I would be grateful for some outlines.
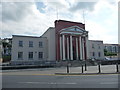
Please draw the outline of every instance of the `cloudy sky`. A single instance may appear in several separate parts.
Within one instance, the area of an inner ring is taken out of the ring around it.
[[[84,20],[86,25],[86,30],[89,31],[89,39],[92,40],[103,40],[104,43],[118,43],[118,1],[116,0],[43,0],[45,1],[39,0],[28,0],[30,1],[24,0],[5,0],[0,3],[0,27],[2,30],[2,32],[0,36],[3,38],[8,38],[13,36],[11,35],[21,35],[38,36],[42,35],[49,27],[54,27],[54,21],[57,19],[72,21],[76,22],[80,22],[84,23]],[[85,19],[83,19],[83,13],[84,11],[84,15]]]

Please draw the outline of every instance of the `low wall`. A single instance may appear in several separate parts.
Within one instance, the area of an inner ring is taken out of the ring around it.
[[[87,67],[88,66],[93,66],[95,64],[93,63],[92,63],[86,60],[86,61],[85,63],[85,59],[84,61],[78,60],[68,60],[70,61],[66,60],[62,60],[58,62],[57,61],[56,66],[60,67],[61,66],[67,66],[68,65],[73,67],[77,67],[81,66],[81,65],[86,63]]]
[[[19,69],[23,69],[36,68],[45,68],[54,67],[52,66],[47,65],[49,66],[45,65],[47,66],[42,66],[32,65],[20,65],[22,66],[18,65],[20,66],[2,66],[1,69],[4,70]]]
[[[51,66],[49,65],[54,66],[56,63],[56,61],[52,61],[42,60],[43,61],[38,60],[34,61],[32,60],[28,60],[24,61],[20,60],[21,61],[11,61],[10,64],[11,66],[20,65],[32,65],[45,66]]]
[[[120,60],[107,60],[105,61],[101,61],[101,64],[104,65],[112,65],[117,63],[120,64]]]

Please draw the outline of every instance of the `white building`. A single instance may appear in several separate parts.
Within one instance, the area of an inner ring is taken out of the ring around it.
[[[89,40],[89,46],[88,44],[89,50],[89,57],[90,59],[94,59],[103,60],[105,58],[104,55],[104,48],[103,41],[95,40]]]
[[[2,39],[0,37],[0,64],[2,61]]]
[[[48,50],[47,46],[48,48],[47,44],[48,46],[47,38],[43,37],[39,37],[25,36],[13,35],[12,46],[12,59],[11,63],[20,64],[33,64],[37,63],[36,64],[40,61],[47,60],[49,58],[48,55]]]
[[[53,27],[49,27],[51,28],[48,28],[46,32],[41,36],[41,37],[45,38],[43,37],[47,38],[47,43],[48,41],[47,46],[47,50],[48,48],[47,52],[48,50],[47,54],[48,52],[48,56],[47,60],[56,60],[56,50],[55,46],[56,48],[55,43],[56,43],[55,40],[55,28]]]
[[[50,62],[54,61],[71,60],[86,60],[90,58],[102,59],[104,57],[103,54],[104,54],[103,49],[103,42],[99,41],[95,42],[96,41],[88,41],[88,31],[85,30],[85,25],[81,23],[68,21],[60,20],[56,20],[55,23],[55,27],[50,27],[41,37],[25,36],[13,35],[12,42],[12,59],[11,63],[20,64],[41,64],[41,62],[46,62],[50,61]],[[95,49],[91,48],[91,43],[95,44],[95,47],[99,44],[100,48],[96,48]],[[94,52],[99,54],[94,56],[92,56],[91,52]]]

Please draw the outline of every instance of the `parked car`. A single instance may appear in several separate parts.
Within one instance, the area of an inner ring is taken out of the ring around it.
[[[110,58],[106,57],[105,56],[105,60],[112,60]]]

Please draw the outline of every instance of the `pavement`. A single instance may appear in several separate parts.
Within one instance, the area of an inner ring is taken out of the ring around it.
[[[116,65],[102,65],[101,68],[101,73],[98,73],[98,66],[88,66],[86,72],[84,67],[84,71],[82,74],[82,68],[80,67],[70,67],[69,73],[66,72],[66,67],[47,68],[42,68],[28,69],[24,69],[8,70],[4,70],[0,73],[2,77],[0,79],[2,79],[0,83],[1,83],[3,88],[117,88],[119,87],[118,82],[119,84],[119,78],[118,74],[120,73],[116,73]]]
[[[65,72],[57,73],[54,74],[59,75],[89,75],[102,74],[120,74],[120,72],[118,69],[119,72],[117,72],[117,69],[116,65],[103,65],[101,66],[100,67],[100,73],[99,71],[99,67],[97,66],[87,66],[86,71],[84,66],[83,68],[83,73],[82,71],[82,67],[72,68],[69,69],[69,73]],[[119,67],[119,66],[118,65],[118,67]],[[79,72],[78,73],[78,71],[79,71]]]
[[[4,75],[8,74],[11,75],[41,75],[39,74],[44,75],[89,75],[93,74],[91,75],[100,74],[119,74],[120,72],[118,73],[119,72],[115,72],[117,71],[116,66],[117,65],[102,65],[101,68],[101,73],[99,73],[98,66],[87,66],[87,70],[85,72],[85,67],[83,67],[83,74],[82,71],[82,67],[69,67],[69,73],[67,73],[67,68],[65,67],[58,67],[54,68],[56,67],[52,68],[42,68],[28,69],[23,69],[9,70],[2,70],[1,74]]]

